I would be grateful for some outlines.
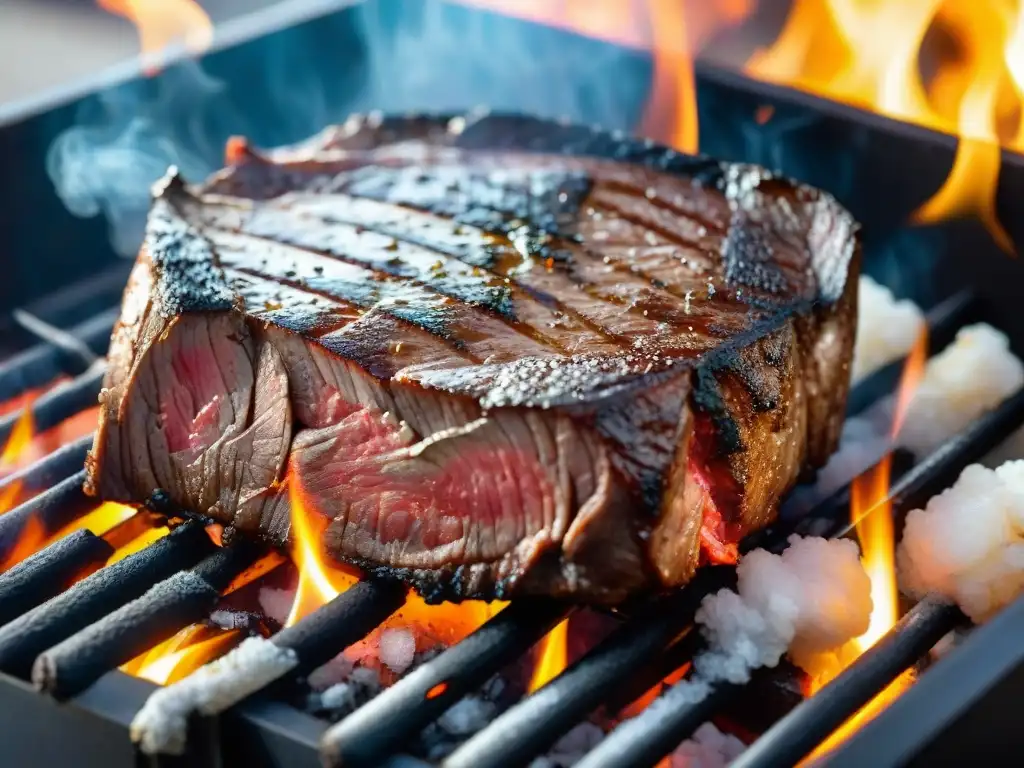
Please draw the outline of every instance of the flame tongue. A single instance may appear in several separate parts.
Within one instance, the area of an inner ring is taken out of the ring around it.
[[[161,56],[172,44],[180,42],[191,53],[201,53],[210,46],[213,36],[213,26],[209,17],[198,3],[193,0],[97,0],[97,4],[106,11],[124,17],[133,23],[138,30],[143,57],[149,62],[159,62]]]
[[[323,556],[323,534],[327,526],[327,519],[316,511],[312,501],[304,491],[297,473],[293,467],[286,480],[291,510],[291,554],[299,574],[299,579],[295,599],[285,625],[290,626],[319,607],[333,599],[358,581],[358,577],[350,572],[328,564]]]

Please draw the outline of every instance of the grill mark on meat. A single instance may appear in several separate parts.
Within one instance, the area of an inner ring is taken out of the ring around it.
[[[274,271],[245,250],[244,244],[232,242],[232,238],[253,240],[246,235],[207,229],[207,235],[218,248],[223,263],[247,274],[275,281],[332,299],[344,301],[368,310],[375,310],[413,324],[459,350],[483,349],[485,357],[494,344],[494,339],[503,339],[510,354],[526,354],[543,355],[561,351],[532,338],[493,315],[475,309],[469,305],[454,303],[422,286],[380,275],[359,265],[324,257],[287,245],[266,241],[263,250],[283,263]]]
[[[405,269],[410,264],[402,259],[410,254],[395,254],[395,263],[373,266],[371,260],[349,255],[333,249],[317,248],[300,237],[294,237],[278,229],[275,234],[265,233],[255,233],[244,229],[233,233],[267,242],[280,243],[299,248],[309,253],[371,270],[379,285],[381,275],[402,279],[401,286],[415,285],[442,296],[461,301],[467,306],[485,310],[506,324],[510,329],[559,353],[570,352],[565,342],[570,341],[574,344],[585,343],[590,340],[575,338],[567,339],[565,334],[557,338],[514,316],[514,309],[509,298],[509,289],[505,286],[486,286],[501,292],[504,298],[500,301],[504,308],[498,309],[475,298],[476,294],[472,289],[468,292],[454,280],[443,281],[444,264],[435,258],[433,263],[441,266],[433,272],[441,273],[441,278],[421,279],[422,272],[414,267]],[[535,304],[533,308],[523,308],[534,313],[539,309],[548,315],[544,322],[553,323],[559,319],[541,304]],[[449,259],[450,264],[462,264],[454,259]],[[234,231],[213,227],[222,231]]]
[[[451,231],[451,220],[440,218],[429,212],[403,206],[388,205],[376,200],[358,198],[337,193],[315,197],[323,206],[334,201],[344,214],[333,213],[322,218],[325,223],[343,224],[397,239],[409,244],[431,250],[445,257],[445,270],[453,263],[470,273],[482,272],[494,280],[524,291],[532,298],[546,307],[566,314],[584,328],[607,342],[618,338],[567,305],[563,299],[520,280],[514,270],[524,262],[523,254],[503,235],[489,233],[467,224],[458,226],[467,236],[460,247],[458,240],[461,233]],[[447,242],[418,235],[412,227],[423,229],[448,228]],[[373,219],[371,215],[385,216],[389,213],[396,218],[396,222],[386,223]],[[372,205],[376,209],[367,211],[365,216],[357,215],[364,205]],[[490,244],[481,246],[478,241],[485,238],[491,240]],[[409,226],[400,226],[403,219]]]

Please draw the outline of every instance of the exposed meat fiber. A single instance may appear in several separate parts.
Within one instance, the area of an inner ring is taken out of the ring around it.
[[[339,560],[401,576],[432,600],[545,593],[610,604],[642,590],[683,585],[702,561],[734,560],[738,538],[772,520],[780,498],[802,474],[821,466],[837,444],[847,390],[855,324],[859,251],[855,222],[831,197],[754,167],[724,164],[593,130],[521,117],[358,119],[295,148],[262,155],[234,143],[228,168],[194,189],[173,175],[160,184],[111,348],[100,427],[89,465],[92,491],[107,499],[136,503],[156,495],[225,523],[228,535],[253,534],[282,545],[289,538],[291,505],[297,497],[323,519],[325,551]]]

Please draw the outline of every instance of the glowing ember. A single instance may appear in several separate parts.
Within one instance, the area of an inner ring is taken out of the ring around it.
[[[97,0],[97,4],[106,11],[122,16],[132,22],[138,30],[142,54],[149,61],[148,68],[153,72],[161,62],[160,57],[168,47],[175,43],[182,43],[189,52],[200,53],[208,48],[213,39],[213,26],[211,20],[199,4],[193,0]]]
[[[221,656],[240,642],[243,634],[237,630],[216,630],[203,625],[193,625],[180,631],[175,636],[121,667],[121,670],[160,685],[168,685],[184,678],[208,662]]]
[[[323,533],[326,529],[328,520],[308,503],[297,474],[291,470],[287,479],[291,513],[291,555],[300,575],[294,603],[285,625],[290,626],[332,599],[358,581],[358,576],[351,572],[330,564],[323,555]]]
[[[256,561],[231,581],[223,594],[228,595],[241,588],[253,582],[287,562],[287,558],[279,552],[271,552]]]
[[[107,562],[106,565],[111,565],[135,553],[140,551],[151,544],[167,535],[171,530],[165,526],[160,526],[146,530],[123,546],[117,549]]]
[[[135,508],[117,503],[109,502],[102,504],[48,537],[47,543],[55,541],[77,530],[88,530],[97,535],[103,535],[113,528],[136,514]]]
[[[528,692],[532,693],[546,684],[558,675],[565,669],[567,661],[567,645],[568,619],[565,619],[549,632],[541,642],[540,653],[534,672],[528,687]]]
[[[36,433],[30,410],[26,408],[16,423],[0,456],[0,479],[13,472],[29,466],[66,444],[92,433],[97,427],[99,409],[95,407],[81,412],[65,420],[52,428]]]

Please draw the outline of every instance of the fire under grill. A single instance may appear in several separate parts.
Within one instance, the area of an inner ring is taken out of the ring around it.
[[[115,551],[172,510],[142,510],[100,535],[81,528],[37,550],[0,575],[0,700],[9,765],[28,765],[44,759],[78,765],[129,765],[138,761],[128,734],[130,721],[156,686],[116,669],[189,624],[208,617],[223,590],[264,554],[244,543],[218,548],[197,520],[185,520],[168,535],[103,568]],[[968,623],[956,607],[926,599],[911,607],[893,629],[823,689],[804,700],[778,669],[756,674],[748,685],[721,684],[698,703],[645,710],[596,744],[578,766],[651,766],[705,722],[725,716],[761,733],[739,760],[745,766],[788,765],[804,757],[908,668],[921,669],[917,682],[870,724],[830,755],[831,765],[896,764],[923,754],[978,754],[1004,746],[990,724],[982,744],[971,728],[978,711],[1005,719],[1024,652],[1012,639],[1024,624],[1024,604],[1017,603],[971,634],[940,662],[928,664],[928,653],[944,636]],[[299,666],[269,681],[217,718],[197,718],[190,724],[187,765],[334,765],[359,766],[427,764],[401,751],[451,707],[530,650],[572,610],[553,601],[527,600],[510,604],[466,638],[425,661],[333,726],[289,704],[284,689],[364,637],[403,605],[405,590],[396,583],[365,579],[274,637],[272,643],[295,651]],[[703,597],[736,581],[733,567],[704,568],[687,588],[674,595],[630,606],[614,617],[618,626],[552,680],[505,710],[443,760],[445,766],[525,766],[600,707],[619,709],[686,664],[702,647],[692,619]],[[101,360],[80,371],[80,353],[106,335],[114,313],[107,311],[76,324],[65,338],[41,330],[39,343],[0,365],[0,380],[9,396],[60,377],[67,378],[3,420],[0,435],[8,441],[29,413],[39,427],[63,423],[94,403],[100,387]],[[92,437],[85,434],[0,482],[0,496],[32,496],[0,517],[0,558],[9,563],[23,549],[73,524],[97,505],[82,492],[82,466]],[[916,463],[897,458],[888,500],[898,518],[952,484],[964,467],[982,458],[1024,424],[1024,396],[1021,390],[931,455]],[[780,551],[789,533],[835,537],[850,534],[848,483],[794,523],[762,532],[749,544]],[[984,312],[984,302],[964,291],[939,304],[927,316],[933,346]],[[860,383],[850,403],[864,404],[870,392],[890,389],[892,371],[884,369]]]
[[[958,608],[929,597],[906,607],[898,623],[826,685],[806,696],[800,671],[787,665],[755,671],[746,684],[718,683],[701,700],[673,699],[676,681],[705,644],[693,620],[704,596],[737,583],[734,567],[707,567],[683,590],[595,616],[602,631],[587,634],[584,647],[532,690],[501,699],[492,682],[537,667],[541,642],[584,611],[543,599],[514,601],[458,641],[420,659],[380,690],[363,694],[337,719],[301,702],[307,676],[371,635],[409,600],[404,586],[364,577],[310,613],[270,634],[259,612],[232,609],[229,597],[257,587],[288,566],[284,557],[243,541],[223,545],[206,522],[158,502],[140,511],[100,506],[83,492],[84,471],[105,365],[103,358],[128,266],[97,256],[94,275],[43,294],[31,280],[23,283],[28,302],[5,318],[15,342],[0,361],[0,506],[0,725],[6,765],[379,766],[494,768],[529,765],[599,712],[607,734],[576,747],[575,764],[587,768],[655,765],[707,722],[727,723],[749,744],[734,766],[790,766],[806,758],[910,669],[915,681],[820,760],[832,766],[960,764],[970,759],[998,762],[1022,741],[1012,713],[1024,680],[1024,602],[1018,600],[986,623],[974,628]],[[887,254],[872,261],[872,243],[915,194],[884,187],[875,200],[869,188],[896,159],[899,172],[913,177],[953,151],[943,138],[707,70],[700,77],[721,111],[753,112],[767,102],[778,112],[804,115],[827,144],[870,146],[867,176],[844,199],[867,227],[868,266],[906,283],[921,279],[921,264],[893,271]],[[889,507],[898,533],[905,515],[953,484],[965,467],[986,457],[1024,426],[1024,388],[1006,398],[927,456],[898,451],[843,482],[743,544],[781,553],[790,534],[850,538],[854,478],[891,462],[889,491],[872,508]],[[209,624],[214,611],[224,614],[213,629],[163,656],[174,661],[178,679],[233,647],[247,634],[266,634],[296,662],[259,680],[241,680],[238,701],[214,715],[191,717],[184,756],[149,758],[131,744],[130,723],[159,685],[138,674],[149,653],[194,625]],[[1019,354],[1024,336],[1011,285],[1021,274],[976,229],[956,231],[925,257],[941,264],[942,275],[925,297],[929,354],[939,353],[965,325],[984,321],[1004,331]],[[274,35],[336,24],[342,10],[293,24],[290,18],[236,35],[211,55],[216,70],[232,55],[243,61]],[[499,704],[482,728],[448,729],[445,754],[431,757],[426,746],[444,716],[468,696],[492,696]],[[867,413],[898,391],[905,361],[896,361],[859,382],[849,396],[848,418]],[[48,123],[68,122],[68,107],[63,102],[0,127],[0,152]],[[92,247],[106,236],[68,218],[50,191],[45,198],[22,194]],[[20,235],[11,252],[19,263],[29,259]],[[49,249],[59,247],[61,234],[44,234]],[[950,651],[935,650],[951,634],[958,638]],[[744,144],[715,154],[744,156]],[[805,162],[780,155],[780,165]]]

